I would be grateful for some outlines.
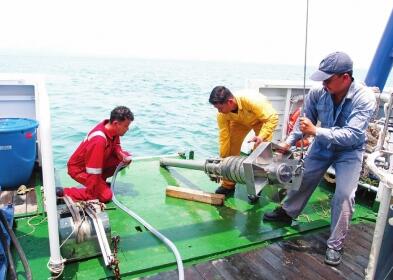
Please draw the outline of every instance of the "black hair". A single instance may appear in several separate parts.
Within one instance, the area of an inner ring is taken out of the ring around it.
[[[219,104],[223,104],[230,98],[234,97],[230,90],[228,89],[224,86],[216,86],[212,91],[209,98],[209,103],[213,104],[211,105]]]
[[[133,114],[128,107],[122,106],[118,106],[112,110],[110,114],[110,123],[111,123],[116,120],[122,122],[120,121],[125,121],[126,119],[132,121],[134,120],[134,116]]]
[[[353,70],[351,70],[346,72],[345,72],[337,74],[337,75],[342,76],[340,75],[348,74],[352,81],[354,80],[353,74]]]

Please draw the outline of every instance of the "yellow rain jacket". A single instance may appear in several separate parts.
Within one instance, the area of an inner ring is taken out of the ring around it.
[[[275,129],[278,123],[278,116],[271,104],[262,94],[254,90],[243,90],[233,93],[237,102],[238,109],[237,113],[227,113],[229,114],[218,113],[217,118],[219,133],[219,140],[220,156],[224,158],[230,156],[240,155],[240,149],[245,137],[252,128],[256,135],[260,136],[265,141],[271,141]]]

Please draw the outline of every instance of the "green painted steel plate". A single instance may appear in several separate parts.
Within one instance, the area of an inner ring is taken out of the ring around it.
[[[328,226],[330,221],[330,200],[333,187],[321,186],[317,188],[299,219],[290,226],[286,226],[280,223],[262,222],[263,212],[274,209],[278,204],[278,190],[273,186],[268,186],[262,191],[262,196],[256,204],[249,204],[245,186],[238,185],[234,196],[226,199],[224,206],[214,206],[165,196],[165,190],[168,185],[175,185],[213,192],[218,185],[212,181],[201,171],[172,168],[168,170],[160,167],[157,157],[152,159],[136,160],[118,175],[116,185],[116,198],[148,222],[176,245],[186,265],[220,257],[266,245],[278,239],[287,238]],[[120,269],[123,279],[132,278],[155,273],[164,270],[176,268],[175,258],[172,252],[157,238],[144,227],[110,202],[107,206],[113,235],[120,235],[119,251]],[[49,275],[46,265],[49,255],[47,225],[45,221],[34,227],[34,232],[19,239],[28,257],[35,279],[46,279]],[[100,279],[112,276],[112,271],[106,268],[101,257],[67,264],[63,274],[65,279]],[[354,222],[360,219],[375,219],[375,213],[366,206],[357,203],[354,218]],[[27,224],[28,218],[18,220],[17,235],[22,235],[32,231],[32,227]],[[63,187],[77,185],[63,171],[60,175]],[[35,223],[39,222],[42,217],[34,217]],[[18,271],[22,271],[21,263],[18,263]]]

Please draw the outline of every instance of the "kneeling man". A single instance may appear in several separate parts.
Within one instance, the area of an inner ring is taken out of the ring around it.
[[[91,130],[70,158],[67,164],[68,170],[68,174],[76,181],[85,186],[82,188],[75,187],[71,188],[57,189],[56,193],[59,196],[67,195],[76,201],[97,199],[104,203],[110,201],[112,197],[112,192],[106,181],[107,178],[112,176],[117,166],[121,162],[128,164],[131,162],[129,153],[122,150],[120,143],[120,136],[123,136],[128,130],[131,123],[134,119],[133,113],[126,106],[118,106],[112,110],[109,120],[104,120]]]

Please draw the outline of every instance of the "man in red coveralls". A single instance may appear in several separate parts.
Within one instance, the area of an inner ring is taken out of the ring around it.
[[[68,170],[68,174],[75,180],[83,185],[83,188],[71,187],[73,188],[56,189],[57,196],[67,195],[76,201],[81,200],[86,200],[99,199],[99,201],[104,203],[110,201],[112,197],[112,192],[106,181],[107,178],[112,176],[117,166],[121,162],[127,164],[131,163],[130,154],[122,149],[120,145],[120,136],[123,136],[128,130],[131,123],[134,119],[133,113],[126,106],[118,106],[111,111],[110,118],[103,121],[91,130],[70,158],[67,164]]]

